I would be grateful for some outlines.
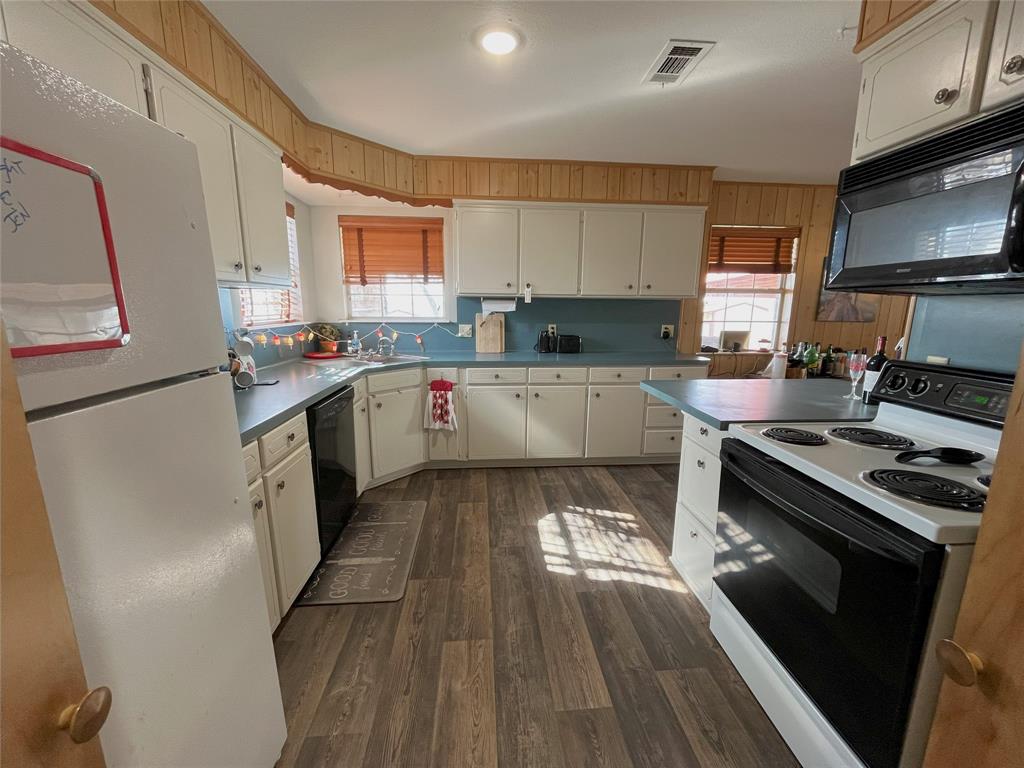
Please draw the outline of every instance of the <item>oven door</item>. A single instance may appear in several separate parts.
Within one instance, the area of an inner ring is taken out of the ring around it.
[[[1024,211],[1024,146],[1020,145],[992,150],[972,159],[956,161],[846,191],[841,187],[837,200],[826,288],[833,290],[921,293],[962,292],[1011,292],[1024,290],[1024,226],[1020,220]]]
[[[871,768],[895,768],[899,760],[914,687],[943,557],[943,548],[905,530],[738,440],[726,439],[721,450],[722,472],[714,582],[862,761]]]

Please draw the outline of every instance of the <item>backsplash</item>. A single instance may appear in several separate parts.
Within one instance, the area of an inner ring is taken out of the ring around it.
[[[1011,373],[1016,373],[1024,332],[1024,297],[1018,294],[1000,295],[936,296],[919,296],[916,304],[909,347],[909,359],[924,362],[928,355],[948,357],[952,366]]]

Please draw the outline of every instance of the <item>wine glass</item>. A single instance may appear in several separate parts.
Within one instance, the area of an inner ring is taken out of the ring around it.
[[[848,356],[847,360],[849,372],[851,380],[851,393],[842,397],[853,400],[860,398],[856,393],[856,388],[858,383],[862,377],[866,366],[867,358],[866,354],[855,353]]]

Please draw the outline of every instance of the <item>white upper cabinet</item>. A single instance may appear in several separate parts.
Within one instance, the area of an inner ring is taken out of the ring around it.
[[[233,141],[244,248],[247,258],[247,278],[250,282],[286,286],[291,284],[290,276],[282,166],[280,154],[237,126],[232,124],[231,129]]]
[[[218,280],[240,281],[246,280],[238,196],[230,120],[188,89],[155,68],[152,73],[153,95],[157,121],[194,143],[197,149],[216,273]]]
[[[579,290],[580,234],[581,211],[577,209],[541,209],[525,208],[520,211],[521,236],[520,243],[521,290],[531,289],[534,295],[541,296],[576,295]]]
[[[581,292],[585,295],[596,296],[633,296],[638,294],[639,271],[643,220],[643,212],[638,210],[609,210],[587,209],[584,213]]]
[[[644,215],[639,291],[641,296],[686,297],[697,296],[698,280],[703,249],[704,221],[704,208],[679,210],[647,211]]]
[[[888,149],[966,118],[977,110],[981,93],[983,59],[992,27],[994,4],[987,2],[960,2],[937,15],[865,59],[858,109],[853,155],[857,159]]]
[[[69,3],[41,2],[3,2],[3,13],[8,42],[143,115],[149,116],[144,82],[142,57]]]
[[[458,293],[483,296],[514,295],[518,292],[518,209],[509,207],[467,207],[457,211],[457,249]]]
[[[1024,97],[1024,0],[1003,0],[999,3],[981,106],[985,110],[1002,105],[1007,102]]]

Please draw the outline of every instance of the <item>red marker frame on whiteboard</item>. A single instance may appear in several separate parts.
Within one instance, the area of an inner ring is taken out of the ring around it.
[[[129,342],[129,326],[102,180],[92,168],[4,136],[0,136],[0,147],[22,154],[69,171],[87,176],[92,180],[114,296],[118,314],[121,333],[120,338],[27,346],[11,346],[11,357],[27,357],[121,347]]]

